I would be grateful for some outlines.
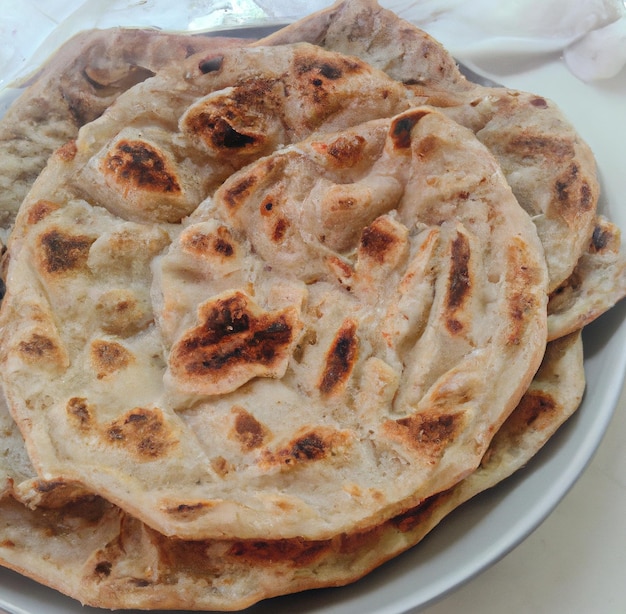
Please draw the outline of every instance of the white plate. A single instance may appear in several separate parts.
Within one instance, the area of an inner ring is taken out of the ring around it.
[[[579,410],[527,467],[499,486],[475,498],[450,516],[417,547],[378,569],[356,584],[338,589],[325,589],[271,600],[249,609],[247,614],[265,614],[296,611],[302,614],[405,614],[433,602],[472,578],[497,561],[527,537],[553,510],[584,470],[597,448],[609,423],[623,386],[626,364],[626,303],[622,303],[588,328],[584,335],[588,384],[584,400]],[[585,85],[570,74],[559,59],[553,57],[548,61],[531,58],[526,65],[518,62],[514,73],[507,70],[507,65],[483,64],[479,68],[510,87],[533,91],[556,101],[595,151],[603,192],[600,208],[626,230],[626,209],[623,204],[626,193],[626,123],[623,106],[626,95],[626,74],[598,85]],[[86,608],[56,592],[2,568],[0,572],[0,605],[22,614],[92,614],[102,610]]]

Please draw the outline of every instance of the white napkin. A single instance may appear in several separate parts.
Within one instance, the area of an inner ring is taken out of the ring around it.
[[[458,0],[379,0],[381,4],[428,31],[459,59],[477,68],[497,58],[513,72],[522,61],[540,61],[543,57],[553,59],[556,54],[562,55],[570,71],[582,80],[608,79],[617,75],[626,65],[626,0]],[[82,29],[111,27],[115,25],[153,27],[183,31],[199,31],[285,23],[331,5],[333,0],[174,0],[20,0],[0,0],[0,89],[33,70],[63,42]]]
[[[580,79],[589,81],[614,77],[621,71],[626,63],[626,0],[421,0],[410,2],[402,0],[380,0],[382,4],[426,30],[441,42],[454,56],[478,68],[498,60],[500,68],[507,63],[512,72],[525,62],[535,62],[543,57],[563,56],[569,69]]]
[[[626,63],[626,15],[606,26],[590,32],[564,50],[564,59],[570,71],[583,81],[591,81],[599,79],[608,79],[616,76],[623,70]]]

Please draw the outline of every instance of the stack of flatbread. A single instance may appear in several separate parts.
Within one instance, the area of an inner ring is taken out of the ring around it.
[[[3,564],[90,605],[108,608],[236,610],[273,596],[351,582],[420,541],[449,512],[526,464],[579,405],[585,388],[580,330],[626,295],[626,265],[617,228],[597,212],[598,184],[593,154],[553,103],[538,95],[469,83],[443,48],[428,35],[369,0],[346,0],[255,42],[130,30],[90,32],[67,44],[14,104],[0,126],[3,229],[8,239],[2,267],[6,290],[0,313],[1,379],[7,406],[0,409],[3,454],[0,458],[0,559]]]

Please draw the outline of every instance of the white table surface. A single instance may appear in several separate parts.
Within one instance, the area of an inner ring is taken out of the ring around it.
[[[422,614],[554,614],[626,614],[626,388],[609,428],[595,456],[585,472],[545,522],[518,547],[489,569],[437,603],[421,611]]]

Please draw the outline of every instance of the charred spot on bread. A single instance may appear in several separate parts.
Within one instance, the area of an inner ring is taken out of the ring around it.
[[[453,311],[459,308],[468,297],[470,290],[470,280],[469,263],[471,254],[469,242],[466,236],[458,233],[452,242],[451,247],[451,266],[446,303],[448,308]]]
[[[36,224],[44,219],[53,212],[59,209],[60,205],[49,200],[41,199],[36,202],[27,209],[27,217],[28,223],[32,225]]]
[[[424,117],[430,114],[430,111],[424,110],[417,110],[405,113],[392,121],[390,132],[391,139],[396,149],[408,149],[411,145],[411,133],[416,124]]]
[[[109,444],[122,447],[132,454],[134,458],[141,462],[157,460],[167,454],[171,448],[179,444],[171,429],[164,420],[162,411],[156,408],[135,408],[108,425],[104,426],[105,439]]]
[[[229,230],[224,226],[220,226],[213,232],[204,232],[194,227],[189,228],[181,236],[181,244],[184,250],[195,254],[201,256],[223,260],[232,258],[236,253],[235,243]]]
[[[231,186],[229,185],[228,189],[224,194],[224,201],[231,209],[236,210],[239,206],[246,198],[250,193],[252,188],[256,185],[258,180],[256,176],[252,174],[246,174],[243,178]]]
[[[102,169],[105,174],[113,177],[118,184],[132,188],[158,193],[177,194],[183,191],[169,162],[157,148],[142,140],[131,140],[121,139],[105,156],[102,163]]]
[[[42,264],[45,271],[49,274],[53,275],[70,273],[85,268],[90,248],[95,238],[85,235],[75,235],[58,228],[53,228],[42,234],[39,238],[39,244],[42,256]]]
[[[66,412],[69,418],[75,426],[82,430],[91,428],[95,423],[95,419],[93,413],[93,409],[89,404],[86,398],[80,397],[71,397],[66,404]]]
[[[357,323],[351,319],[346,319],[337,332],[326,355],[324,367],[318,386],[321,393],[325,395],[331,395],[346,383],[356,362],[358,350]]]
[[[237,541],[231,545],[227,553],[229,557],[252,564],[263,563],[273,565],[289,562],[298,568],[310,565],[324,554],[332,545],[331,540],[312,541],[303,539],[297,540],[274,540],[270,541],[252,540],[245,540]]]
[[[202,74],[207,74],[219,71],[223,65],[224,57],[223,55],[215,55],[203,58],[198,64],[198,68]]]
[[[271,435],[270,431],[249,412],[244,407],[233,407],[231,411],[234,415],[234,420],[232,432],[234,437],[241,445],[244,450],[252,450],[261,447]]]
[[[134,357],[132,353],[121,344],[115,341],[99,339],[92,341],[90,349],[91,360],[98,379],[104,378],[116,372],[125,368],[134,361]]]
[[[359,248],[359,256],[365,256],[370,260],[380,264],[384,263],[397,246],[402,242],[395,229],[384,216],[376,220],[362,231]]]
[[[257,376],[275,377],[284,369],[301,324],[294,309],[288,308],[274,312],[263,311],[243,292],[235,292],[230,295],[207,301],[199,311],[199,325],[185,333],[172,349],[169,362],[171,371],[178,384],[184,388],[188,386],[195,387],[209,393],[235,389],[250,379]]]
[[[465,420],[463,411],[454,413],[433,413],[429,412],[413,414],[409,416],[392,421],[387,421],[384,425],[384,430],[390,438],[401,443],[409,449],[417,453],[427,462],[436,462],[447,446],[453,442],[461,430]]]

